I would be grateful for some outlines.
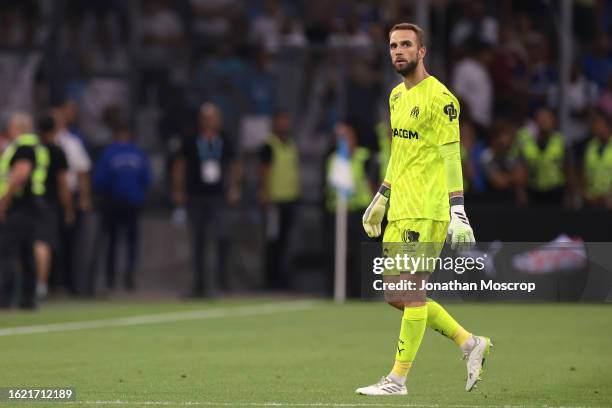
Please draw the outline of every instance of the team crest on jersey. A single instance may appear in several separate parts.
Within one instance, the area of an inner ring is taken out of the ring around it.
[[[407,243],[410,242],[418,242],[420,235],[420,233],[416,231],[408,230],[404,230],[402,236],[402,240]]]
[[[414,119],[418,118],[420,111],[419,107],[417,106],[416,106],[411,110],[410,117],[416,118]]]

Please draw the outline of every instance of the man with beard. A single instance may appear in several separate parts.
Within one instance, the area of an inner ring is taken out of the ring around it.
[[[453,248],[471,246],[476,240],[464,210],[463,185],[460,154],[459,121],[459,102],[442,83],[427,73],[423,63],[426,52],[421,27],[403,22],[391,28],[389,45],[391,61],[404,80],[391,91],[389,102],[392,138],[391,155],[384,181],[362,218],[364,228],[369,237],[378,237],[381,233],[381,223],[389,203],[388,222],[383,239],[383,253],[388,258],[404,257],[433,259],[438,258],[447,234]],[[401,286],[402,290],[384,290],[385,300],[403,313],[394,366],[389,374],[373,385],[357,389],[359,395],[407,395],[406,378],[414,360],[427,325],[453,341],[461,348],[467,363],[468,376],[466,390],[472,390],[479,378],[484,360],[492,346],[489,338],[472,335],[454,320],[446,310],[436,302],[425,297],[424,285],[435,267],[435,261],[417,267],[399,266],[395,269],[387,269],[383,274],[383,282]]]

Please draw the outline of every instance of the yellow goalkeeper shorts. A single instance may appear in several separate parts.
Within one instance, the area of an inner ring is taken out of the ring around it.
[[[387,270],[384,274],[397,274],[400,272],[432,272],[435,270],[436,260],[439,256],[444,244],[446,238],[448,226],[448,222],[428,219],[403,219],[389,222],[385,230],[383,238],[383,256],[395,258],[398,255],[404,259],[404,255],[415,259],[404,264],[415,266],[398,270]],[[415,258],[421,258],[421,261]]]

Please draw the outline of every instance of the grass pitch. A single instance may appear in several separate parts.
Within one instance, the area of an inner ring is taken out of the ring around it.
[[[458,349],[453,343],[428,328],[408,380],[409,395],[405,397],[362,397],[354,394],[354,389],[377,381],[392,365],[401,314],[390,307],[377,303],[351,303],[340,306],[321,301],[231,300],[211,302],[117,303],[87,302],[68,302],[47,304],[37,313],[0,312],[0,387],[75,387],[78,400],[69,406],[197,406],[254,407],[267,406],[290,407],[471,407],[475,406],[576,407],[612,407],[612,308],[608,305],[537,304],[529,305],[487,304],[451,304],[446,307],[468,330],[492,337],[495,346],[487,363],[483,382],[471,394],[464,391],[465,367]],[[58,406],[63,404],[29,403],[21,402],[10,406]]]

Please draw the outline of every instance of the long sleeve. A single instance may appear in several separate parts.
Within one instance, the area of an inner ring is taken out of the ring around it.
[[[460,144],[458,141],[445,144],[439,146],[439,150],[444,163],[446,174],[447,189],[449,193],[459,191],[463,191],[463,181],[460,150]]]

